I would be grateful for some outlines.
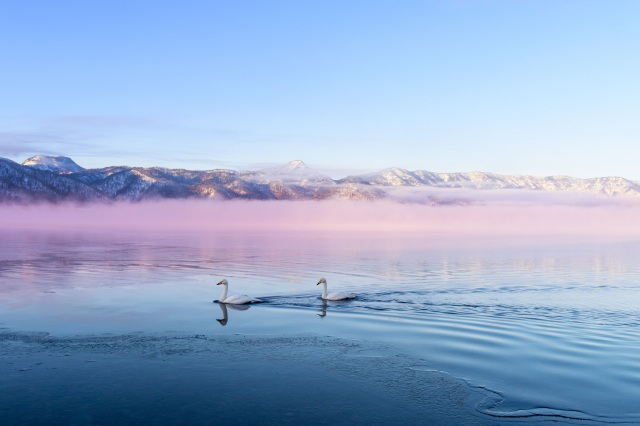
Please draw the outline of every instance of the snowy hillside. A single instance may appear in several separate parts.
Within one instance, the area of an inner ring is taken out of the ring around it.
[[[196,171],[155,167],[149,168],[120,166],[86,170],[67,157],[38,156],[30,157],[21,165],[9,159],[0,158],[0,202],[61,201],[100,201],[119,200],[138,201],[154,199],[185,199],[190,198],[227,200],[233,199],[272,200],[363,200],[392,199],[402,201],[410,200],[433,204],[468,203],[470,191],[474,193],[490,190],[498,192],[508,190],[524,193],[573,193],[606,196],[640,196],[640,183],[619,177],[581,179],[565,176],[540,177],[521,175],[503,175],[481,172],[457,173],[438,173],[421,170],[411,171],[398,168],[385,169],[378,172],[333,179],[309,167],[302,161],[296,160],[281,166],[252,171],[239,171],[220,169]],[[421,197],[414,197],[416,191],[421,191]],[[449,190],[444,197],[442,190]]]

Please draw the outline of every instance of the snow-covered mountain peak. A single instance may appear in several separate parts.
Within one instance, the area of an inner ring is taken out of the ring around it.
[[[36,169],[49,171],[57,173],[69,173],[78,172],[85,169],[80,166],[71,159],[72,158],[61,156],[56,156],[36,155],[24,161],[22,165],[34,168]]]
[[[196,171],[155,167],[112,167],[85,170],[67,157],[37,155],[27,160],[21,165],[11,160],[0,158],[0,202],[51,201],[71,200],[76,201],[121,200],[137,201],[168,198],[173,199],[203,198],[224,199],[287,200],[344,200],[349,199],[364,200],[383,199],[443,204],[460,201],[466,203],[469,192],[488,190],[563,192],[578,194],[590,194],[613,197],[620,196],[640,197],[640,182],[617,177],[581,179],[564,176],[503,175],[483,172],[438,173],[421,170],[413,171],[395,167],[335,180],[307,166],[304,162],[297,160],[274,167],[251,171],[218,170]],[[449,194],[446,199],[439,197],[442,193]]]
[[[308,169],[308,167],[303,161],[299,160],[294,160],[286,164],[285,168],[289,170],[293,170]]]
[[[308,167],[303,161],[299,160],[295,160],[283,165],[265,169],[261,170],[269,175],[274,176],[289,176],[298,177],[318,175],[318,172]]]
[[[309,167],[302,160],[295,160],[283,165],[264,169],[254,172],[248,172],[244,174],[252,181],[264,183],[278,181],[291,183],[295,182],[299,184],[306,185],[312,183],[317,184],[332,185],[335,183],[330,177],[319,172]]]

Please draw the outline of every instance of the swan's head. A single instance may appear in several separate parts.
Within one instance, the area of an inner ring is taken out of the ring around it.
[[[228,285],[228,281],[226,279],[222,279],[221,281],[216,284],[218,285]]]
[[[321,278],[318,282],[317,285],[324,284],[328,283],[327,282],[325,278]]]

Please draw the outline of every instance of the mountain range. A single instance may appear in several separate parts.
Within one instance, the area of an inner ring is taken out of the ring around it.
[[[204,199],[297,200],[366,200],[387,199],[408,200],[397,195],[409,190],[428,190],[419,201],[434,204],[465,203],[465,195],[471,190],[514,190],[548,192],[562,191],[610,196],[640,196],[640,182],[617,177],[582,179],[566,176],[539,177],[524,175],[504,175],[482,172],[456,173],[436,173],[422,170],[410,171],[398,168],[389,168],[376,172],[335,179],[314,170],[297,160],[282,166],[252,171],[239,171],[220,169],[197,171],[177,169],[116,166],[86,170],[67,157],[37,155],[20,164],[0,156],[0,202],[28,203],[34,201],[58,202],[63,201],[87,202],[120,200],[135,201],[166,199]],[[437,191],[442,188],[468,190],[455,195],[455,191],[448,191],[445,198]]]

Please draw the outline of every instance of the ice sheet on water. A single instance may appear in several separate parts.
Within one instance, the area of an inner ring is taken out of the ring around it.
[[[218,337],[164,333],[65,337],[56,337],[43,333],[20,333],[4,330],[0,335],[1,368],[4,380],[0,411],[4,418],[20,423],[35,419],[67,422],[78,412],[95,419],[124,422],[154,420],[154,415],[170,420],[175,410],[183,410],[183,417],[177,423],[199,422],[213,418],[222,423],[231,418],[235,424],[251,423],[258,414],[263,424],[290,422],[330,423],[352,421],[376,424],[398,421],[408,424],[434,423],[443,424],[452,419],[459,423],[489,424],[473,407],[482,396],[462,382],[443,373],[421,371],[413,367],[425,365],[422,360],[399,355],[385,345],[313,335],[257,337],[253,336],[230,336]],[[47,409],[63,400],[66,409],[52,413]],[[102,397],[102,404],[111,404],[108,414],[95,402]],[[132,406],[126,397],[133,389],[137,403]],[[174,390],[184,388],[189,402]],[[48,381],[50,386],[33,386]],[[158,400],[164,400],[164,406],[157,406]],[[184,413],[184,403],[191,408]],[[49,401],[39,405],[37,401]]]

